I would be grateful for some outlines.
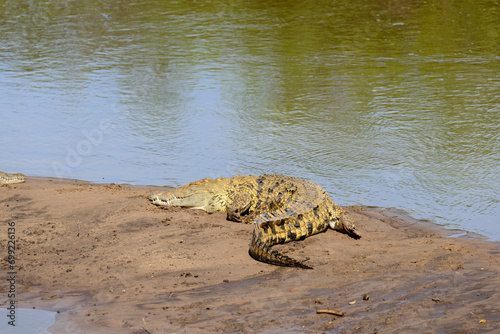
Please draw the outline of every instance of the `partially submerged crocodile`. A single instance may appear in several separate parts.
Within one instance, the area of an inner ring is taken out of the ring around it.
[[[180,206],[201,209],[209,213],[220,211],[226,211],[228,220],[246,223],[254,222],[254,230],[248,253],[256,260],[276,265],[312,269],[308,266],[287,256],[271,250],[272,245],[304,239],[309,236],[325,231],[328,227],[347,234],[356,239],[361,237],[354,225],[342,209],[330,199],[325,190],[315,183],[298,178],[277,175],[249,176],[243,176],[239,175],[231,178],[204,179],[167,192],[158,191],[151,193],[148,197],[154,204],[162,206]]]
[[[0,184],[8,184],[21,183],[25,181],[26,177],[24,174],[20,173],[14,173],[16,174],[11,173],[7,173],[0,171]]]

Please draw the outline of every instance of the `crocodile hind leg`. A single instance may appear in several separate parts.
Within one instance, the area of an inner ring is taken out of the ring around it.
[[[257,226],[254,230],[252,238],[249,249],[249,253],[252,258],[258,261],[275,265],[281,266],[302,268],[303,269],[313,269],[313,268],[304,264],[285,255],[281,254],[275,250],[271,250],[271,247],[263,242],[261,238],[261,234],[257,230]]]

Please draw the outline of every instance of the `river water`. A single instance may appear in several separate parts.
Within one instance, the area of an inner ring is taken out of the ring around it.
[[[200,178],[246,174],[277,173],[307,178],[323,186],[340,205],[362,204],[403,209],[417,218],[428,219],[451,228],[464,228],[500,241],[500,3],[494,0],[466,1],[330,1],[145,1],[17,0],[0,2],[0,170],[31,175],[68,177],[103,182],[178,186]]]

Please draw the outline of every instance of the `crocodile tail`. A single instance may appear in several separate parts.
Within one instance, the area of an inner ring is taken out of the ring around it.
[[[281,254],[277,251],[272,249],[259,238],[258,233],[255,229],[254,231],[250,245],[249,252],[250,256],[254,259],[262,262],[280,266],[295,267],[305,269],[314,269],[308,266],[285,255]]]

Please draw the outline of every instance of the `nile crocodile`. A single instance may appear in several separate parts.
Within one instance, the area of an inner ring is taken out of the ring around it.
[[[325,231],[328,227],[347,234],[356,239],[361,237],[344,211],[332,201],[325,190],[315,183],[298,178],[278,175],[248,176],[239,175],[231,178],[221,178],[214,179],[206,178],[167,192],[155,191],[148,196],[152,203],[162,206],[176,206],[196,208],[211,213],[219,211],[227,211],[227,220],[246,223],[254,223],[254,229],[248,253],[256,260],[280,266],[297,267],[308,269],[312,268],[287,256],[271,250],[271,246],[303,239],[309,236]]]
[[[0,184],[6,184],[21,183],[25,181],[26,177],[24,174],[20,173],[12,174],[14,173],[7,173],[0,171]]]

